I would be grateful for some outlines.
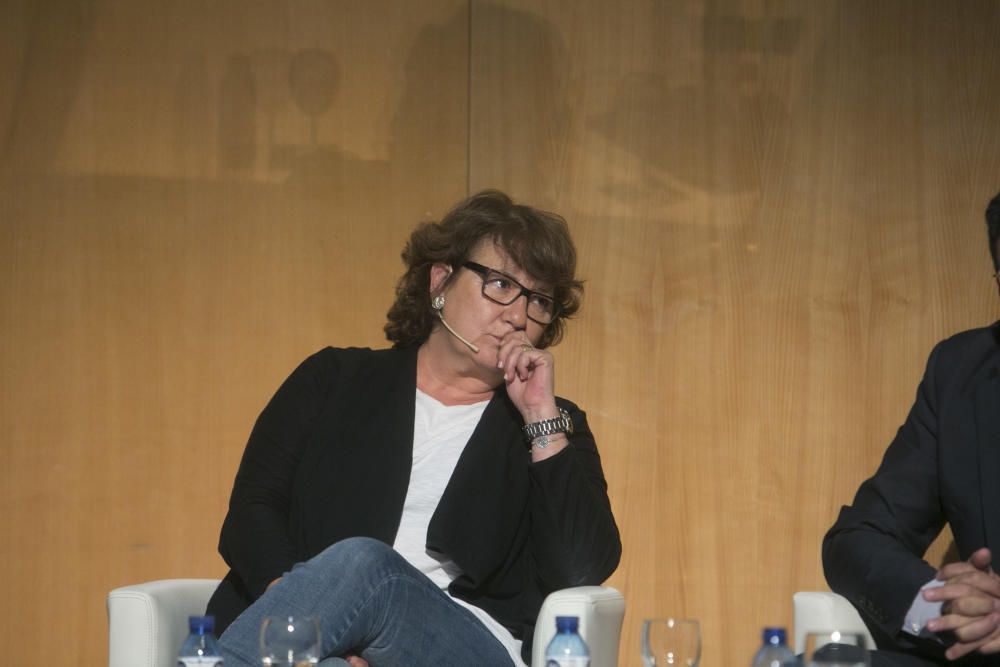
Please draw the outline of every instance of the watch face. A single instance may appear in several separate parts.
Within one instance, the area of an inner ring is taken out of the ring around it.
[[[565,431],[568,435],[573,433],[573,423],[571,418],[568,412],[560,408],[560,414],[563,418]]]

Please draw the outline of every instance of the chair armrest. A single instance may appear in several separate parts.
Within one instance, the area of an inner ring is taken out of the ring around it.
[[[203,615],[209,599],[220,582],[216,579],[172,579],[155,581],[114,589],[107,596],[109,627],[109,667],[174,667],[180,646],[188,632],[188,615]]]
[[[536,622],[532,651],[531,667],[544,667],[544,653],[555,632],[555,616],[579,616],[579,633],[589,647],[591,665],[602,667],[617,667],[620,635],[625,609],[624,597],[614,587],[584,586],[565,589],[551,593],[544,601]]]
[[[852,604],[844,597],[832,592],[813,592],[796,592],[793,597],[795,638],[794,649],[796,653],[801,653],[805,647],[805,635],[812,631],[835,630],[863,633],[870,649],[875,648],[875,642],[859,614]]]

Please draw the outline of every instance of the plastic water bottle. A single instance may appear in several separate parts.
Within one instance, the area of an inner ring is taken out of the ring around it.
[[[545,657],[545,667],[589,667],[590,660],[587,646],[578,633],[579,618],[575,616],[557,616],[556,621],[556,634],[546,648]]]
[[[223,662],[214,633],[214,616],[189,616],[189,628],[190,632],[180,649],[177,662],[177,667],[223,667]]]
[[[786,641],[786,632],[784,628],[764,628],[763,633],[763,643],[753,658],[752,667],[793,667],[797,665],[797,659],[793,652],[788,648]]]

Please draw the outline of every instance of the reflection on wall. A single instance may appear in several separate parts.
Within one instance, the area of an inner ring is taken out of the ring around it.
[[[230,57],[219,85],[219,114],[218,127],[219,163],[223,170],[253,169],[256,158],[257,99],[255,78],[251,68],[251,60],[246,56],[237,54]]]
[[[472,161],[470,174],[473,191],[501,184],[513,192],[531,192],[536,205],[552,208],[564,184],[569,157],[569,140],[578,121],[574,112],[578,91],[571,85],[572,67],[562,36],[549,21],[534,11],[518,9],[492,2],[476,2],[472,9],[471,113],[470,152],[476,155],[487,145],[503,152],[496,158]],[[508,48],[511,36],[517,36],[518,49]]]
[[[14,13],[6,23],[10,26],[21,26],[24,32],[12,35],[5,53],[7,63],[14,62],[19,68],[3,68],[10,75],[10,84],[3,87],[11,106],[6,126],[0,126],[4,167],[31,172],[45,171],[55,162],[65,140],[70,116],[77,103],[87,54],[94,47],[97,0],[72,1],[13,4],[8,10]]]
[[[994,57],[1000,5],[992,0],[939,3],[908,0],[738,3],[715,0],[418,0],[175,0],[168,2],[89,0],[0,2],[0,402],[0,552],[13,605],[0,606],[0,626],[36,647],[58,629],[62,652],[87,665],[102,663],[106,628],[100,602],[111,587],[160,577],[221,575],[225,570],[214,549],[231,482],[251,423],[275,387],[304,356],[327,344],[380,346],[403,242],[417,220],[436,217],[471,189],[494,186],[568,216],[588,291],[583,310],[557,354],[559,391],[583,405],[597,437],[626,548],[614,580],[629,600],[621,663],[634,659],[640,618],[670,612],[703,618],[705,664],[740,664],[752,650],[761,624],[789,622],[790,592],[824,585],[816,547],[837,509],[874,465],[908,405],[930,344],[948,333],[985,322],[997,310],[982,231],[982,206],[998,187],[1000,59]],[[189,461],[196,451],[203,468],[194,484]]]
[[[468,52],[465,0],[423,0],[419,3],[288,3],[269,0],[180,0],[168,3],[57,0],[0,4],[0,305],[0,384],[9,389],[0,405],[0,557],[8,568],[10,597],[27,602],[0,611],[0,624],[35,647],[58,627],[62,652],[87,666],[105,661],[106,619],[99,611],[105,592],[116,586],[157,578],[221,576],[225,569],[214,547],[240,454],[256,415],[283,378],[307,355],[326,345],[385,346],[382,328],[400,266],[399,253],[415,222],[441,213],[466,193]],[[14,652],[15,663],[32,659]]]

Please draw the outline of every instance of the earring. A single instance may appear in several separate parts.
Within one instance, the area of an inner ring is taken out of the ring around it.
[[[442,295],[436,295],[432,300],[431,304],[433,309],[440,312],[443,308],[445,301],[445,297]]]

